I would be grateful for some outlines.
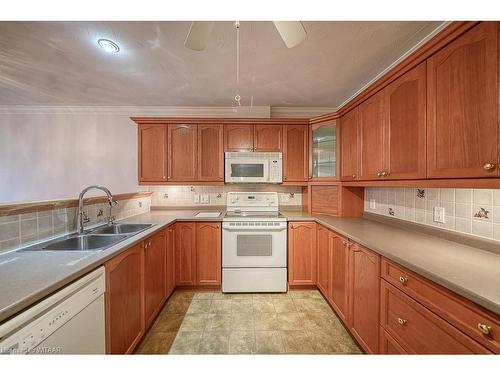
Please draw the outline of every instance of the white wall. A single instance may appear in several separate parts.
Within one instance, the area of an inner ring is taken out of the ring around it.
[[[93,184],[105,185],[115,194],[142,190],[137,183],[137,153],[136,126],[126,115],[86,114],[38,114],[0,114],[0,203],[76,197],[85,186]]]

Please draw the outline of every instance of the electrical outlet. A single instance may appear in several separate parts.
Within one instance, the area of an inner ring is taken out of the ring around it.
[[[369,208],[371,209],[375,209],[377,208],[377,204],[375,199],[370,199],[369,202]]]
[[[445,208],[443,207],[434,207],[434,221],[437,222],[441,223],[445,223]]]
[[[194,203],[200,203],[200,194],[194,194]]]
[[[166,192],[163,196],[164,199],[168,199],[168,195]]]
[[[207,194],[202,194],[201,197],[201,203],[204,204],[208,204],[210,200],[209,199],[209,195]]]

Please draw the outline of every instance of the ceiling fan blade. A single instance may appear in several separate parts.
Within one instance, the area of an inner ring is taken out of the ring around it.
[[[214,22],[196,21],[192,23],[189,32],[184,43],[187,48],[198,51],[204,50],[206,47],[213,28],[214,26]]]
[[[306,37],[306,32],[301,22],[299,21],[274,21],[274,24],[285,44],[288,48],[292,48],[296,46],[302,42]]]

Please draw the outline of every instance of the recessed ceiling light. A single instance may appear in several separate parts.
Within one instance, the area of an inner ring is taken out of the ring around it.
[[[103,48],[106,52],[111,53],[115,53],[119,52],[120,49],[118,45],[112,41],[107,39],[99,39],[98,42],[99,46]]]

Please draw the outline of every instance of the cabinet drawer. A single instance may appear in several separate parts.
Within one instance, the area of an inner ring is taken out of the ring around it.
[[[491,350],[496,353],[500,353],[500,317],[493,313],[489,312],[458,295],[408,270],[385,259],[382,259],[382,277],[387,281],[410,296],[477,341]],[[489,334],[483,333],[479,327],[480,324],[482,329],[489,330]]]
[[[487,349],[470,338],[429,310],[388,283],[381,280],[381,325],[408,353],[421,354],[457,354],[490,353]]]

